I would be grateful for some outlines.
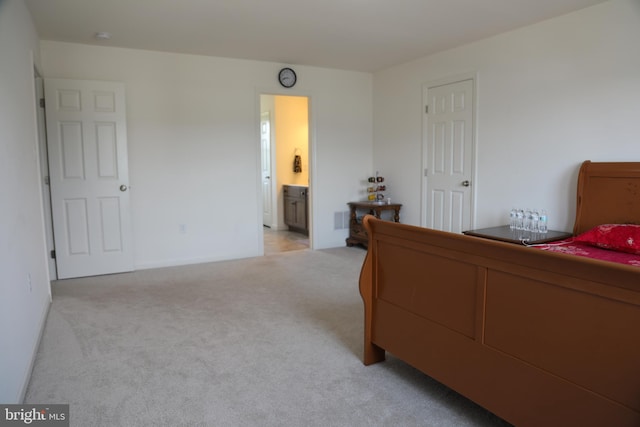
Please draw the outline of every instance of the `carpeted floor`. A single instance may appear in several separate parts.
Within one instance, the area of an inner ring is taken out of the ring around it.
[[[24,403],[69,403],[71,426],[452,426],[509,426],[504,421],[391,356],[386,362],[366,367],[362,363],[362,305],[358,292],[358,278],[365,251],[359,248],[339,248],[320,251],[295,251],[248,259],[160,269],[54,282],[52,305]]]

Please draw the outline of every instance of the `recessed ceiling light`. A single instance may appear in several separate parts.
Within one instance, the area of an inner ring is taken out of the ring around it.
[[[95,39],[102,40],[108,40],[111,38],[111,34],[108,32],[96,32],[94,36]]]

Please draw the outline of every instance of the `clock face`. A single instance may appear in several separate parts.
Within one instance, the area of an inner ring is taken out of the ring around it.
[[[279,82],[283,87],[290,88],[294,86],[296,82],[297,78],[296,74],[293,69],[289,68],[283,68],[279,73]]]

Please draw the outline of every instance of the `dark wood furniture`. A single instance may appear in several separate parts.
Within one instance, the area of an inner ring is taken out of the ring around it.
[[[363,221],[369,237],[368,251],[361,272],[359,287],[364,304],[364,361],[366,365],[383,361],[387,351],[517,426],[545,427],[564,426],[640,426],[640,268],[532,248],[493,240],[394,223],[367,216]],[[574,234],[578,234],[602,223],[640,223],[640,163],[593,163],[586,161],[580,169]]]
[[[308,235],[308,186],[288,185],[283,185],[284,215],[284,221],[291,231],[299,232]]]
[[[347,247],[359,244],[366,248],[368,243],[368,237],[365,229],[359,216],[359,212],[362,217],[366,214],[373,215],[378,219],[382,219],[384,213],[388,212],[391,216],[390,218],[395,222],[399,222],[399,214],[402,205],[395,203],[389,204],[385,202],[368,201],[350,202],[348,204],[350,210],[349,235],[346,240]]]
[[[463,231],[463,234],[511,243],[518,244],[526,244],[530,245],[546,243],[566,239],[572,236],[572,233],[567,232],[550,230],[546,233],[536,233],[529,231],[512,229],[508,226],[500,226],[487,228]]]

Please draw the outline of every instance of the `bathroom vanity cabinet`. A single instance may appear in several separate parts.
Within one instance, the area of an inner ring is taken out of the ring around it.
[[[283,185],[284,205],[284,221],[291,231],[299,232],[308,235],[308,186],[287,185]]]

